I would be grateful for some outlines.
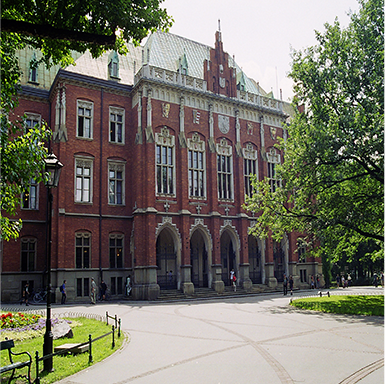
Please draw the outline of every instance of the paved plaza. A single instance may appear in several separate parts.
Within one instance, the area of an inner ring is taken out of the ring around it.
[[[219,384],[255,383],[274,384],[284,383],[353,384],[384,384],[384,320],[380,317],[348,316],[298,310],[288,305],[291,297],[276,293],[223,299],[175,302],[135,302],[103,303],[96,305],[55,305],[52,314],[70,312],[105,315],[106,310],[122,319],[122,328],[128,338],[123,348],[102,362],[63,380],[60,384],[87,384],[92,383],[115,384],[131,383],[138,384],[198,384]],[[384,293],[379,287],[340,289],[339,293]],[[294,297],[316,293],[309,291],[295,292]]]

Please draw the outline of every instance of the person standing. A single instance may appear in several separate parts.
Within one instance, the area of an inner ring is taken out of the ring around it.
[[[352,279],[350,273],[349,273],[347,277],[348,283],[349,288],[351,285]]]
[[[339,288],[340,282],[340,277],[338,273],[336,277],[337,288]]]
[[[293,290],[294,282],[292,275],[290,275],[289,278],[289,285],[291,293],[291,295],[293,294]]]
[[[91,304],[96,304],[96,291],[97,287],[93,277],[91,279]]]
[[[105,300],[106,290],[107,292],[107,286],[105,282],[103,281],[105,280],[102,280],[101,285],[101,300]]]
[[[29,294],[30,296],[29,287],[29,282],[27,281],[24,287],[23,294],[24,301],[27,307],[28,305],[29,307]]]
[[[62,285],[60,286],[60,290],[62,294],[61,300],[61,304],[65,304],[67,296],[66,293],[66,280],[64,280]]]
[[[284,274],[283,277],[283,294],[286,295],[287,295],[288,284],[288,280],[286,274]]]
[[[130,275],[129,275],[126,280],[126,292],[127,296],[129,296],[131,292],[132,289],[131,284],[131,279]]]
[[[230,283],[233,287],[234,288],[234,292],[236,292],[236,276],[233,268],[230,272]]]

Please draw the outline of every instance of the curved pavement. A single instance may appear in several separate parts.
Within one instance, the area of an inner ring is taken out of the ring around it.
[[[106,311],[122,319],[122,329],[128,336],[128,341],[123,348],[102,362],[63,380],[60,384],[85,384],[92,383],[115,384],[131,383],[138,384],[171,384],[175,383],[192,384],[226,384],[247,383],[282,384],[300,383],[341,384],[369,384],[384,383],[384,322],[382,317],[349,316],[303,311],[288,306],[291,297],[276,293],[200,301],[164,302],[133,302],[103,303],[95,306],[87,305],[53,306],[53,314],[71,312],[104,315]],[[354,287],[346,289],[333,290],[331,294],[384,294],[383,289],[371,287]],[[316,291],[297,291],[292,297],[314,295]]]

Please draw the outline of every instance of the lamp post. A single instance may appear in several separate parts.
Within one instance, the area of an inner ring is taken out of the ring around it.
[[[51,323],[51,296],[52,292],[51,281],[51,265],[52,221],[52,209],[53,195],[51,189],[57,187],[58,185],[60,175],[63,165],[52,152],[50,153],[45,161],[45,167],[48,174],[48,178],[45,184],[47,188],[48,202],[47,239],[47,308],[46,329],[44,337],[43,352],[44,357],[53,353],[53,337]],[[50,373],[53,369],[52,356],[49,358],[44,360],[44,370]]]

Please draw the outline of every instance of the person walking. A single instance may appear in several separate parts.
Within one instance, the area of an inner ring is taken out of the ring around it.
[[[289,286],[291,294],[291,295],[293,294],[293,290],[294,282],[292,275],[290,275],[289,278]]]
[[[61,299],[61,303],[62,305],[65,304],[67,296],[66,293],[66,280],[64,280],[62,285],[60,287],[60,291],[62,295]]]
[[[348,286],[350,287],[352,282],[352,279],[350,273],[349,273],[347,277],[348,282]]]
[[[286,274],[284,274],[283,277],[283,294],[286,295],[287,295],[288,285],[288,280]]]
[[[93,276],[91,279],[91,304],[96,304],[96,294],[97,286],[95,282]]]

